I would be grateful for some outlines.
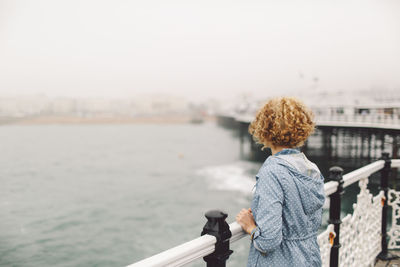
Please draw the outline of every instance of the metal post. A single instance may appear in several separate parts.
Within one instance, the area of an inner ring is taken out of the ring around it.
[[[339,267],[339,248],[341,247],[340,240],[340,225],[342,221],[340,217],[341,211],[341,196],[344,192],[343,185],[344,184],[343,177],[343,169],[336,166],[329,169],[329,180],[336,181],[339,183],[336,192],[331,195],[330,196],[329,221],[328,219],[329,223],[334,225],[334,230],[336,234],[333,245],[331,249],[330,258],[330,267]]]
[[[202,235],[208,234],[217,237],[217,242],[215,245],[215,251],[211,254],[203,258],[207,263],[207,267],[226,267],[226,262],[230,255],[234,252],[229,249],[229,239],[232,235],[229,226],[225,220],[228,216],[227,214],[217,210],[210,210],[205,215],[208,221],[205,225],[201,234]]]
[[[387,228],[387,217],[388,203],[387,205],[388,197],[388,184],[389,176],[391,169],[391,160],[389,156],[389,153],[385,152],[382,153],[382,157],[381,159],[385,161],[384,167],[381,171],[381,188],[384,192],[384,200],[382,209],[381,232],[381,249],[382,249],[379,255],[378,256],[379,259],[384,260],[390,260],[395,258],[397,257],[388,252]]]

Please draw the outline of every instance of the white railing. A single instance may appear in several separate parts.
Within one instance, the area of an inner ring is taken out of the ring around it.
[[[205,235],[185,243],[143,260],[127,267],[148,267],[152,266],[156,267],[167,266],[182,266],[198,259],[206,256],[214,252],[215,248],[216,241],[216,237],[209,235]],[[229,225],[232,235],[230,239],[230,244],[242,238],[247,235],[242,229],[240,225],[236,222],[234,222]]]
[[[388,205],[391,206],[392,210],[392,218],[391,222],[392,226],[390,230],[389,232],[388,230],[389,241],[388,248],[391,249],[400,249],[400,223],[399,225],[400,219],[400,192],[395,190],[396,189],[390,189],[388,193]],[[392,160],[391,165],[391,167],[395,168],[399,168],[400,166],[400,159],[396,159],[398,160]]]
[[[383,160],[379,160],[349,173],[343,176],[343,186],[346,187],[356,182],[359,182],[360,192],[357,197],[357,203],[354,204],[354,213],[346,216],[343,220],[343,230],[340,234],[343,246],[340,253],[340,259],[339,266],[343,267],[354,266],[367,266],[373,262],[380,251],[380,230],[381,202],[383,199],[383,191],[380,191],[378,195],[372,196],[367,188],[368,180],[370,175],[382,169],[385,163]],[[216,237],[209,235],[205,235],[128,266],[131,267],[141,267],[182,266],[202,257],[207,256],[215,251]],[[332,244],[332,240],[335,236],[332,223],[330,224],[325,231],[318,236],[318,243],[320,247],[323,266],[329,266],[329,257]],[[231,244],[247,235],[238,223],[234,222],[229,225],[232,236],[229,241]],[[339,183],[335,181],[331,181],[324,184],[324,190],[327,197],[336,192]],[[392,160],[392,168],[400,167],[400,160]],[[359,252],[359,256],[355,255]]]
[[[390,189],[388,193],[388,205],[392,207],[392,226],[389,232],[388,231],[389,241],[388,248],[391,249],[400,249],[400,227],[399,223],[400,219],[400,192],[392,189]]]
[[[381,115],[354,115],[350,116],[346,115],[316,115],[316,126],[328,126],[351,127],[373,128],[386,129],[393,129],[400,130],[400,118],[395,116]],[[249,123],[255,118],[254,114],[250,114],[246,115],[235,116],[236,121],[242,122]]]
[[[344,115],[320,115],[316,117],[316,122],[317,126],[329,126],[352,127],[372,128],[387,129],[393,129],[400,130],[400,121],[399,117],[395,116],[381,115],[354,115],[350,116]]]
[[[365,122],[381,124],[400,124],[400,119],[397,115],[375,114],[366,114],[352,115],[336,114],[332,114],[330,115],[318,115],[317,118],[321,120],[337,121],[354,122]]]
[[[376,196],[371,195],[367,188],[368,180],[368,176],[359,180],[360,193],[357,196],[357,202],[353,206],[353,214],[347,214],[342,220],[340,227],[340,242],[342,246],[340,249],[339,267],[359,266],[373,266],[377,256],[381,251],[381,230],[382,208],[382,201],[384,198],[384,192],[380,191]]]
[[[395,159],[391,161],[391,167],[394,168],[399,168],[400,166],[400,159]]]
[[[346,187],[362,179],[363,178],[367,178],[372,174],[382,169],[384,165],[385,162],[383,160],[379,160],[363,167],[355,170],[343,176],[344,183],[344,187]]]
[[[318,235],[317,240],[318,244],[320,248],[322,264],[322,267],[329,267],[330,258],[330,254],[333,240],[334,239],[336,235],[334,231],[334,225],[330,224],[331,225],[328,225],[325,231]]]

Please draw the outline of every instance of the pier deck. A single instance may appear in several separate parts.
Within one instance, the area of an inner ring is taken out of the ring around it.
[[[396,259],[388,261],[383,261],[379,260],[376,262],[375,267],[400,267],[400,258],[399,258],[397,259]],[[400,251],[398,250],[392,250],[389,252],[400,257]]]

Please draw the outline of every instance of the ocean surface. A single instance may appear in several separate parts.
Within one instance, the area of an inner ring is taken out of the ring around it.
[[[232,222],[241,208],[250,206],[252,188],[255,182],[254,177],[262,163],[240,160],[239,139],[234,132],[218,127],[213,122],[199,125],[187,124],[155,125],[146,124],[114,125],[3,125],[0,130],[0,266],[125,266],[152,255],[200,236],[201,231],[206,221],[203,213],[212,209],[221,209],[229,214],[227,221]],[[246,237],[233,245],[234,252],[229,259],[229,266],[245,266],[250,240]],[[201,259],[188,266],[206,266]],[[350,211],[352,203],[345,199],[347,206]],[[356,189],[347,188],[348,192]]]

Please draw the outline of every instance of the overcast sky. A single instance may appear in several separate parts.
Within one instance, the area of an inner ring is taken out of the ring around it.
[[[271,92],[286,92],[290,90],[343,90],[368,89],[372,86],[382,86],[392,89],[400,87],[400,0],[332,0],[328,1],[294,0],[202,0],[198,1],[182,0],[143,0],[139,1],[115,0],[0,0],[0,95],[44,93],[51,96],[131,96],[137,93],[154,92],[170,92],[196,98],[219,97],[247,92],[262,96],[267,95]]]

